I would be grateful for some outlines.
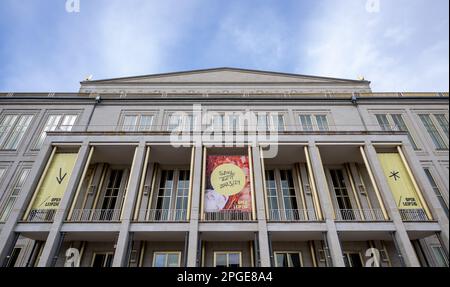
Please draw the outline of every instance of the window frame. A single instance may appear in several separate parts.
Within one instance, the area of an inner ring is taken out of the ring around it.
[[[352,263],[349,256],[351,254],[358,254],[361,262],[362,267],[366,266],[362,255],[361,252],[355,251],[344,251],[343,254],[344,257],[346,257],[349,264],[349,266],[345,266],[351,268],[355,267],[356,266],[352,266]],[[344,262],[345,264],[345,259]]]
[[[10,183],[1,198],[0,204],[0,223],[3,223],[7,221],[13,208],[17,201],[22,191],[23,187],[26,183],[29,178],[31,171],[31,166],[28,164],[22,164],[16,168],[14,175]],[[8,212],[4,221],[2,221],[1,217],[3,217],[6,210],[7,205],[11,198],[15,198],[13,201],[11,208]],[[21,186],[17,187],[21,179],[23,174],[26,170],[28,171]],[[17,192],[17,194],[13,194],[17,188],[21,188]]]
[[[25,140],[27,133],[33,125],[33,121],[36,116],[36,111],[14,110],[6,110],[0,114],[0,124],[4,121],[6,117],[10,116],[14,116],[18,117],[13,121],[9,130],[7,130],[4,139],[0,143],[0,152],[16,152],[21,145],[21,143]],[[9,144],[14,133],[17,132],[18,123],[20,122],[22,118],[27,116],[30,117],[29,123],[22,133],[20,130],[18,132],[22,135],[15,141],[15,147],[11,148],[6,148],[6,144]],[[3,127],[0,125],[0,131]],[[2,133],[6,131],[1,131]]]
[[[226,255],[226,260],[227,258],[226,264],[227,262],[226,266],[222,268],[230,268],[229,263],[229,255],[232,254],[238,254],[239,256],[239,268],[243,267],[242,262],[242,251],[214,251],[213,262],[213,266],[216,267],[217,267],[217,255],[224,254]],[[221,265],[220,267],[222,267]]]
[[[412,148],[416,151],[421,151],[422,149],[417,138],[417,137],[413,131],[412,126],[409,122],[408,115],[403,111],[372,111],[376,122],[382,131],[402,131],[408,133],[408,138],[411,142]],[[406,131],[401,130],[401,127],[398,126],[395,121],[393,115],[400,116],[401,119],[406,129]],[[388,128],[386,129],[383,123],[383,126],[378,119],[378,116],[384,116],[388,122]]]
[[[269,166],[264,172],[274,172],[275,189],[277,201],[278,209],[280,211],[284,211],[286,214],[285,198],[281,184],[281,172],[290,172],[292,178],[293,186],[295,193],[295,202],[297,206],[297,210],[300,210],[302,206],[301,203],[299,194],[300,190],[296,182],[296,175],[297,177],[296,171],[294,167],[275,167],[271,168]],[[268,202],[270,198],[274,196],[269,196],[269,191],[267,190],[267,198]],[[266,182],[265,184],[267,189],[269,189]],[[264,176],[267,177],[267,175]],[[270,213],[270,208],[269,211]]]
[[[449,150],[449,140],[447,136],[443,130],[440,124],[436,119],[434,115],[437,114],[445,114],[448,121],[448,116],[445,112],[437,111],[416,111],[417,117],[420,124],[429,140],[433,146],[435,151],[442,152],[448,152]],[[421,115],[428,116],[431,122],[431,123],[436,130],[438,135],[442,141],[442,142],[444,146],[442,147],[438,147],[433,139],[433,138],[422,119]]]
[[[42,119],[32,141],[30,146],[31,146],[30,150],[35,152],[41,149],[47,135],[46,134],[39,146],[38,144],[46,126],[48,121],[51,116],[60,116],[57,126],[54,131],[66,131],[61,129],[62,124],[64,118],[68,116],[76,116],[75,121],[71,127],[71,131],[79,122],[82,111],[78,110],[50,110],[45,113]]]
[[[329,112],[307,111],[300,111],[296,112],[296,119],[300,131],[309,132],[328,132],[333,130],[332,127],[332,121],[331,116]],[[307,116],[310,118],[311,122],[311,130],[309,130],[305,129],[301,119],[301,116]],[[325,129],[321,129],[319,123],[318,125],[317,117],[320,116],[324,116],[327,124],[327,128]]]
[[[300,265],[299,267],[304,267],[303,256],[302,251],[275,251],[274,254],[275,262],[275,267],[282,267],[295,268],[294,266],[278,266],[278,260],[276,259],[277,255],[282,254],[287,254],[285,255],[292,254],[297,254],[299,255],[299,259]],[[288,265],[289,265],[289,259],[288,261]]]
[[[194,131],[197,126],[198,126],[199,122],[198,116],[192,113],[193,112],[179,111],[171,111],[166,114],[164,122],[165,122],[165,128],[161,130],[164,130],[170,132],[189,132]],[[180,117],[178,121],[178,125],[172,129],[171,126],[171,119],[175,116]],[[192,123],[190,120],[187,119],[192,119]]]
[[[254,127],[250,127],[247,129],[261,132],[283,132],[287,131],[287,113],[283,111],[252,111],[255,113],[256,117],[256,126]],[[260,117],[264,117],[264,127],[260,127]],[[279,122],[280,123],[279,119],[281,117],[282,121],[282,125],[280,126]],[[275,117],[277,118],[275,123]]]
[[[181,260],[182,252],[180,251],[154,251],[152,257],[152,267],[159,268],[176,268],[181,267]],[[175,253],[178,257],[178,259],[177,266],[167,266],[168,260],[169,255],[174,255]],[[165,262],[164,266],[155,266],[156,260],[157,255],[166,255]]]
[[[112,256],[111,260],[115,259],[114,258],[114,252],[110,251],[107,251],[103,252],[93,252],[93,254],[90,267],[94,267],[93,265],[95,261],[96,256],[99,255],[105,255],[105,260],[102,265],[104,265],[100,267],[103,268],[108,268],[108,266],[105,266],[107,260],[106,260],[108,256]],[[112,263],[111,261],[111,265],[112,267]]]
[[[155,188],[154,198],[149,199],[152,201],[151,205],[151,209],[160,210],[167,210],[165,209],[157,209],[159,198],[160,198],[159,194],[161,187],[161,183],[163,172],[171,171],[173,174],[173,179],[172,177],[173,183],[171,189],[170,197],[169,206],[168,210],[173,211],[177,210],[176,207],[179,198],[185,198],[183,199],[186,203],[186,209],[184,210],[186,213],[189,206],[188,204],[189,200],[189,188],[191,183],[190,172],[188,167],[159,167],[157,173]],[[189,181],[187,191],[187,196],[178,196],[178,191],[180,176],[183,173],[189,177]]]
[[[433,257],[433,259],[436,265],[436,267],[449,267],[449,263],[448,258],[449,257],[445,256],[445,252],[444,248],[441,245],[433,244],[429,246]],[[438,266],[438,264],[437,255],[435,250],[438,250],[439,254],[444,261],[445,265],[446,266]]]
[[[153,131],[154,129],[155,123],[157,119],[157,115],[155,111],[122,111],[117,127],[117,130],[125,132],[140,132]],[[132,129],[127,129],[126,125],[124,127],[126,117],[130,117],[134,116],[137,117],[136,120],[136,125],[132,125]],[[142,118],[147,116],[152,118],[151,123],[148,125],[142,125]],[[142,129],[143,126],[146,127],[148,126],[148,129]]]
[[[433,190],[438,198],[438,202],[439,201],[441,205],[445,203],[445,207],[443,206],[441,208],[446,208],[447,214],[448,217],[449,206],[448,195],[447,197],[445,193],[443,193],[443,189],[440,183],[439,177],[437,176],[435,172],[434,167],[426,165],[422,167],[427,178]],[[439,195],[437,193],[438,191]]]

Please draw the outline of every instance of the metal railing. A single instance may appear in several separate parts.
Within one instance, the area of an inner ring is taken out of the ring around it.
[[[400,214],[403,221],[427,221],[429,220],[424,210],[422,209],[399,209]]]
[[[100,221],[119,221],[120,219],[121,209],[75,209],[72,214],[71,218],[68,219],[68,221],[73,222],[77,222]]]
[[[215,212],[205,212],[204,215],[204,221],[252,221],[252,213],[250,212],[246,212],[234,210],[221,210],[223,211]]]
[[[26,221],[29,222],[52,222],[56,213],[56,210],[54,209],[32,209],[30,212],[28,217]]]
[[[271,209],[273,210],[269,210],[269,220],[272,221],[317,221],[316,212],[312,209]]]
[[[339,221],[385,221],[384,215],[381,209],[339,209],[337,210],[336,211],[336,220]],[[363,217],[361,215],[362,213]]]
[[[138,221],[155,222],[175,222],[186,221],[187,219],[187,210],[185,209],[143,209],[139,211],[139,217]]]

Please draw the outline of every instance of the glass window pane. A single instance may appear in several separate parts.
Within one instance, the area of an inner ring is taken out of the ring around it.
[[[298,253],[291,253],[289,254],[290,260],[290,267],[301,267],[301,265],[300,254]]]
[[[378,122],[378,123],[383,131],[390,131],[392,130],[390,125],[386,114],[378,114],[376,115],[375,115]]]
[[[179,254],[168,254],[167,265],[167,267],[179,267]]]
[[[131,116],[126,116],[124,117],[123,128],[124,131],[134,131],[136,130],[137,120],[139,118],[135,115]]]
[[[181,116],[179,115],[171,115],[169,119],[168,128],[169,131],[180,130],[181,128]]]
[[[435,145],[436,149],[441,150],[445,150],[448,148],[447,147],[443,139],[440,135],[436,127],[431,119],[430,115],[426,114],[422,114],[418,116],[427,130],[432,140]]]
[[[437,266],[438,267],[449,267],[447,257],[445,254],[444,250],[439,246],[432,246],[433,253],[436,260]]]
[[[287,256],[285,253],[277,253],[276,256],[277,267],[288,267]]]
[[[65,115],[61,124],[60,129],[62,131],[71,131],[75,123],[77,116],[75,115]]]
[[[329,128],[326,115],[316,115],[316,119],[319,131],[328,131],[329,129]]]
[[[240,267],[240,254],[238,253],[229,253],[228,256],[228,266],[231,267]]]
[[[447,215],[447,218],[449,215],[449,209],[447,204],[439,188],[432,175],[430,170],[428,168],[424,168],[424,170],[429,181],[432,187],[434,192],[440,203]]]
[[[406,125],[403,119],[401,114],[392,114],[391,116],[396,126],[397,130],[407,132],[408,136],[408,138],[413,148],[413,149],[417,150],[418,148],[415,142]]]
[[[216,258],[215,266],[218,267],[227,267],[227,255],[223,253],[216,253],[215,260]]]
[[[8,137],[9,134],[13,127],[19,116],[17,115],[6,115],[2,120],[0,123],[0,146],[3,146],[4,143]]]
[[[9,137],[5,143],[4,148],[6,149],[13,150],[17,149],[17,148],[23,137],[30,124],[32,119],[32,115],[22,115],[18,120],[13,129],[11,132]]]
[[[154,257],[154,262],[153,267],[166,267],[166,262],[167,254],[155,254]]]
[[[153,116],[149,115],[143,115],[145,116],[141,116],[138,130],[141,131],[147,131],[151,130],[151,126],[153,121]]]
[[[446,114],[435,114],[434,116],[444,132],[445,136],[446,134],[447,139],[449,139],[449,124],[448,120],[445,115]]]
[[[303,132],[304,131],[313,131],[313,127],[312,120],[310,115],[300,115],[299,117]]]
[[[41,133],[35,145],[36,150],[37,149],[41,148],[44,141],[46,137],[47,133],[47,131],[55,131],[60,121],[61,117],[61,115],[50,115],[47,120],[46,124],[45,124]]]

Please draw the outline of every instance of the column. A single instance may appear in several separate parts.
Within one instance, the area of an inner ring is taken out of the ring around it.
[[[200,202],[202,179],[202,162],[203,150],[202,146],[195,146],[194,151],[193,176],[192,181],[191,208],[189,226],[188,244],[187,261],[187,267],[197,267],[197,259],[197,255],[199,246],[198,242],[199,238],[198,234],[198,230],[200,207]]]
[[[311,163],[316,184],[317,191],[319,195],[320,205],[321,205],[327,227],[327,239],[334,268],[335,267],[346,267],[343,259],[343,253],[341,247],[339,238],[334,220],[333,206],[328,188],[327,181],[323,167],[323,165],[318,147],[316,146],[314,142],[309,142],[308,147]]]
[[[385,201],[385,206],[396,228],[395,236],[394,236],[400,252],[405,262],[406,266],[411,267],[420,267],[420,263],[417,257],[402,220],[394,198],[383,172],[381,165],[378,160],[377,153],[374,147],[370,142],[366,142],[365,150],[370,167],[371,168],[381,193]]]
[[[126,266],[129,246],[130,235],[129,232],[131,221],[133,219],[134,209],[137,193],[139,192],[140,179],[144,168],[143,164],[145,159],[146,149],[145,142],[140,142],[138,147],[136,147],[132,165],[126,194],[123,206],[122,206],[120,231],[116,245],[112,267],[119,267]]]
[[[10,213],[10,214],[0,233],[0,266],[3,266],[6,257],[15,244],[14,237],[15,239],[14,233],[17,222],[21,220],[21,217],[25,211],[31,198],[32,198],[34,190],[39,180],[41,175],[45,168],[48,160],[52,152],[53,146],[47,141],[45,141],[36,159],[35,163],[21,192],[18,199]]]
[[[80,147],[76,161],[64,195],[61,200],[59,207],[56,212],[54,218],[51,228],[43,249],[38,265],[38,267],[50,267],[54,256],[57,256],[58,249],[61,237],[61,228],[63,224],[72,200],[73,196],[76,191],[89,156],[90,150],[89,143],[84,141],[81,147]]]
[[[267,226],[267,222],[265,204],[265,196],[264,189],[263,176],[264,168],[262,162],[262,156],[260,148],[257,146],[252,148],[252,155],[254,183],[254,187],[256,206],[256,213],[258,226],[259,251],[260,255],[261,267],[271,267],[271,262],[270,246]]]

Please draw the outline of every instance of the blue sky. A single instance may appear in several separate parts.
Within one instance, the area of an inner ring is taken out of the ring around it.
[[[161,1],[139,0],[80,0],[80,13],[67,13],[65,0],[0,0],[0,91],[70,92],[79,90],[79,81],[90,75],[97,79],[226,66],[355,79],[360,75],[371,81],[373,91],[449,91],[449,0],[277,0],[167,0]]]

